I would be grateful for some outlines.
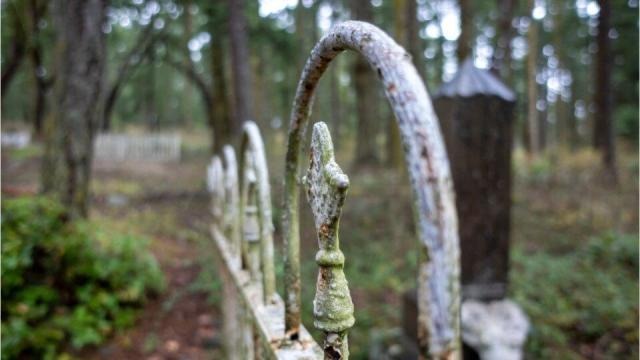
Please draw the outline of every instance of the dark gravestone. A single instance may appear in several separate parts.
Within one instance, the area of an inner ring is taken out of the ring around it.
[[[459,221],[461,252],[461,271],[462,295],[464,299],[489,300],[505,298],[508,278],[511,192],[511,152],[515,97],[514,93],[489,71],[476,68],[471,61],[467,60],[453,79],[441,87],[436,94],[434,103],[444,137],[450,162],[456,195],[456,203]]]

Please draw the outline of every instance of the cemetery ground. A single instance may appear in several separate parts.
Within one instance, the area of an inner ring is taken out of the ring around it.
[[[514,157],[514,173],[510,296],[522,305],[533,323],[526,349],[528,358],[634,359],[638,357],[638,155],[635,144],[619,144],[620,184],[614,190],[599,180],[599,157],[589,150],[557,151],[559,155],[530,160],[518,149]],[[102,343],[78,350],[68,345],[62,351],[79,358],[158,359],[171,358],[203,359],[220,357],[220,330],[219,298],[224,295],[215,274],[215,255],[208,234],[208,225],[211,219],[204,178],[209,149],[203,132],[183,134],[183,156],[179,163],[142,163],[120,165],[98,164],[94,167],[92,221],[111,229],[150,239],[149,250],[158,260],[167,284],[161,293],[149,299],[140,310],[133,325],[112,335]],[[352,185],[344,207],[341,225],[341,244],[346,257],[345,269],[355,305],[356,324],[350,333],[352,358],[366,358],[370,331],[400,326],[402,293],[414,287],[416,259],[407,179],[386,167],[354,170],[344,166]],[[2,194],[5,199],[30,196],[37,191],[40,147],[33,145],[25,149],[2,151]],[[282,292],[282,258],[280,230],[284,137],[266,138],[273,197],[278,283]],[[303,319],[309,322],[317,268],[313,259],[317,246],[308,207],[302,204]],[[337,148],[337,163],[349,165],[352,145],[346,138]]]

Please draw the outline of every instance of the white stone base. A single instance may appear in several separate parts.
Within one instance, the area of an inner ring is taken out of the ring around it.
[[[493,302],[481,302],[473,300],[467,300],[463,302],[461,311],[462,340],[477,352],[482,360],[518,360],[523,358],[523,348],[529,328],[529,321],[523,310],[513,301],[507,299]]]

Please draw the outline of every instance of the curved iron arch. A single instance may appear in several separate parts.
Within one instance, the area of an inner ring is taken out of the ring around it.
[[[459,331],[459,249],[454,194],[448,160],[438,122],[424,84],[412,63],[408,53],[379,28],[367,23],[356,21],[347,21],[332,28],[314,47],[301,75],[290,119],[285,167],[284,208],[283,224],[285,245],[285,318],[286,334],[291,338],[296,338],[300,327],[300,285],[299,228],[298,208],[299,204],[299,173],[301,148],[314,97],[314,93],[319,80],[331,61],[344,50],[352,50],[364,56],[383,84],[385,93],[393,110],[400,132],[413,193],[413,213],[420,245],[420,256],[418,282],[418,299],[419,319],[418,324],[419,344],[422,355],[431,358],[456,358],[460,356]]]

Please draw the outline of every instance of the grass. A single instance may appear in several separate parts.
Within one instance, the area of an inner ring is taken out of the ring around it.
[[[10,149],[9,151],[11,154],[12,159],[19,160],[26,160],[32,158],[41,156],[43,153],[43,147],[39,144],[31,144],[23,148],[17,149]]]
[[[605,234],[586,241],[584,245],[566,254],[551,255],[543,251],[527,252],[517,246],[512,253],[511,292],[514,299],[523,306],[533,325],[526,347],[528,354],[534,358],[570,358],[591,357],[619,359],[624,358],[637,358],[638,328],[637,281],[638,255],[638,238],[634,235]]]
[[[94,181],[92,184],[92,193],[96,195],[104,195],[115,194],[122,195],[130,197],[138,195],[142,193],[143,189],[142,185],[138,182],[133,180],[119,179],[106,179],[103,181]]]

